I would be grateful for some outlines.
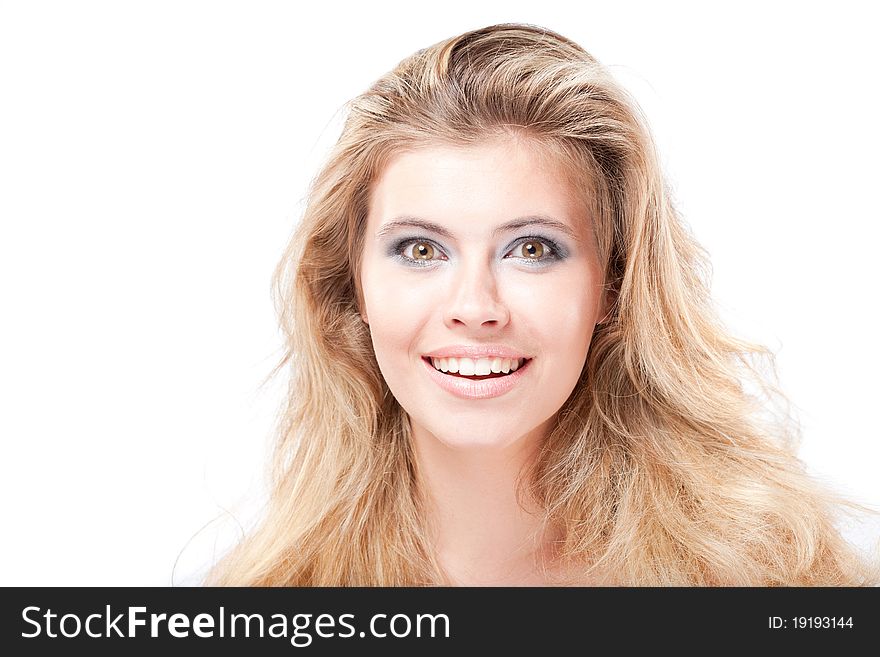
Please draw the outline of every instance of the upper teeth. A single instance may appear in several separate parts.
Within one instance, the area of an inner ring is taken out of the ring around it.
[[[446,358],[437,358],[431,357],[432,362],[435,368],[444,372],[458,373],[464,375],[487,375],[491,373],[508,373],[516,370],[523,364],[526,359],[490,358],[482,358],[478,359],[450,357]]]

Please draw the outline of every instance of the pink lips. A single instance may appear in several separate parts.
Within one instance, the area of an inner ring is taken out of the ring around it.
[[[510,391],[522,378],[529,369],[531,360],[526,360],[524,364],[514,372],[502,377],[479,380],[475,380],[447,375],[437,370],[430,361],[422,358],[432,379],[444,390],[458,397],[468,399],[486,399],[500,396]]]

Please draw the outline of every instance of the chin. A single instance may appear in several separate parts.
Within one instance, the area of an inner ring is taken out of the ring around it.
[[[422,424],[421,434],[428,434],[441,444],[451,449],[462,450],[475,449],[479,450],[488,449],[501,449],[511,446],[525,437],[521,431],[511,430],[518,424],[508,419],[502,427],[495,427],[491,424],[485,424],[474,430],[474,423],[458,428],[433,424]]]

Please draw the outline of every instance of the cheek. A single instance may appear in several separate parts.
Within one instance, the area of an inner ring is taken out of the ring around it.
[[[367,265],[363,270],[362,283],[366,312],[377,357],[381,359],[385,353],[407,347],[413,340],[418,326],[422,324],[431,311],[431,300],[425,285],[411,280],[397,272],[390,271],[387,267]]]
[[[584,339],[589,339],[595,324],[596,298],[590,291],[589,277],[579,274],[570,276],[548,278],[546,284],[537,285],[532,282],[523,285],[514,290],[511,312],[520,318],[521,322],[532,326],[535,331],[552,337],[547,346],[551,348],[561,342],[572,343],[571,346],[582,344]]]
[[[537,346],[540,365],[535,372],[537,377],[531,407],[533,411],[547,417],[556,412],[573,391],[582,373],[595,325],[595,297],[589,292],[590,288],[582,278],[571,280],[566,277],[555,285],[541,288],[541,293],[529,296],[529,306],[534,311],[520,314],[520,324],[527,326],[526,331],[532,335]]]

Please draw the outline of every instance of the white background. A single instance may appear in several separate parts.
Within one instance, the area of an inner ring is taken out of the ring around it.
[[[213,519],[231,511],[244,522],[260,495],[260,473],[283,383],[259,387],[281,351],[269,289],[270,274],[303,207],[307,185],[339,131],[342,105],[414,50],[472,28],[510,20],[540,24],[572,38],[609,66],[642,105],[654,131],[685,220],[714,260],[713,292],[727,322],[739,335],[765,343],[777,353],[783,387],[797,406],[805,432],[801,454],[814,474],[858,501],[880,507],[876,382],[880,359],[876,338],[878,207],[876,196],[880,137],[876,70],[880,55],[869,3],[737,3],[724,10],[704,3],[516,2],[371,3],[163,2],[0,2],[0,492],[4,533],[0,548],[0,585],[164,585],[174,583],[191,583],[230,523]]]

